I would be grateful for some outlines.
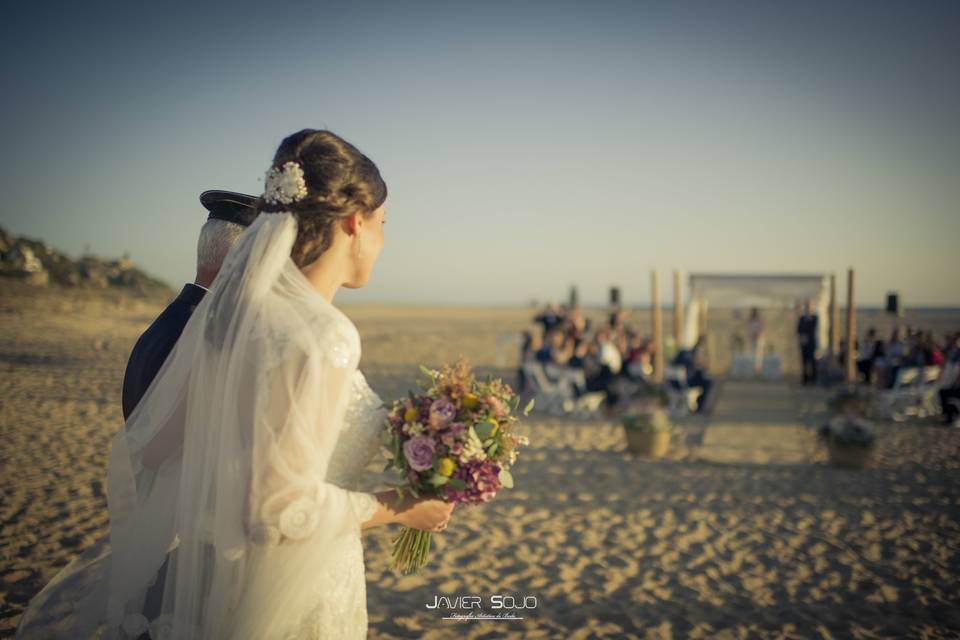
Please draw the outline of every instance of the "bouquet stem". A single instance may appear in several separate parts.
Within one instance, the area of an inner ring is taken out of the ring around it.
[[[427,561],[431,540],[431,532],[408,527],[404,527],[394,540],[393,547],[393,569],[398,570],[405,574],[420,573]]]

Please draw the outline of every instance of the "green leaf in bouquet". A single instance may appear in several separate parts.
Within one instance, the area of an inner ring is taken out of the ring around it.
[[[525,416],[527,416],[533,408],[535,403],[535,398],[531,398],[531,399],[525,407],[523,412]]]
[[[490,438],[494,428],[492,423],[488,422],[481,422],[474,425],[474,429],[479,439],[484,440]]]
[[[414,497],[419,498],[420,494],[416,487],[412,485],[411,485],[407,488]]]
[[[389,431],[385,430],[380,433],[380,439],[382,444],[389,447],[393,444],[394,435]]]
[[[462,490],[466,488],[466,486],[463,480],[455,477],[450,477],[448,480],[447,485],[457,490]]]
[[[498,477],[501,484],[505,488],[513,488],[514,485],[512,475],[506,468],[502,468],[499,473]]]
[[[432,486],[437,487],[447,484],[450,478],[438,473],[434,473],[431,477],[429,481]]]
[[[424,365],[420,363],[419,367],[420,371],[432,380],[434,380],[440,372],[435,372]]]
[[[497,441],[493,441],[492,443],[487,450],[487,454],[492,458],[498,450],[499,444]]]

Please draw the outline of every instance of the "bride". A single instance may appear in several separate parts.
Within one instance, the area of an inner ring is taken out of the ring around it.
[[[375,164],[345,140],[327,131],[303,130],[283,140],[268,172],[258,218],[241,237],[143,399],[113,439],[108,466],[109,546],[103,541],[74,560],[37,595],[22,618],[17,637],[229,639],[364,638],[368,630],[361,531],[391,522],[434,532],[444,529],[454,507],[439,500],[398,499],[393,491],[368,494],[355,488],[377,447],[385,409],[358,369],[361,349],[357,327],[331,303],[339,287],[363,287],[383,245],[385,185]]]

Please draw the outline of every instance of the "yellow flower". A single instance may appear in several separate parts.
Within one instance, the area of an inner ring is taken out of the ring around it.
[[[478,403],[478,398],[475,394],[471,393],[466,393],[463,398],[463,406],[468,409],[471,409],[476,407]]]
[[[407,408],[404,414],[404,422],[412,422],[417,415],[417,410],[411,407],[412,408]]]
[[[438,465],[438,471],[441,475],[450,477],[456,469],[456,465],[453,459],[448,457],[444,457],[439,460]]]

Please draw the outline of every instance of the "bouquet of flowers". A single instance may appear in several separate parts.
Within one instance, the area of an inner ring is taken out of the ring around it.
[[[386,419],[386,427],[382,434],[383,452],[389,461],[386,469],[394,468],[402,474],[403,481],[393,486],[401,498],[406,492],[416,497],[429,497],[459,504],[473,505],[489,502],[501,488],[513,488],[513,481],[510,471],[518,456],[520,446],[530,444],[527,437],[513,433],[513,426],[518,419],[519,396],[499,378],[487,377],[486,381],[479,382],[462,356],[453,367],[444,365],[439,371],[420,366],[420,370],[429,378],[429,382],[418,381],[424,391],[393,402]],[[418,573],[426,563],[431,539],[431,532],[405,527],[393,542],[393,569],[407,573]],[[523,410],[523,416],[528,415],[534,404],[532,399]]]

